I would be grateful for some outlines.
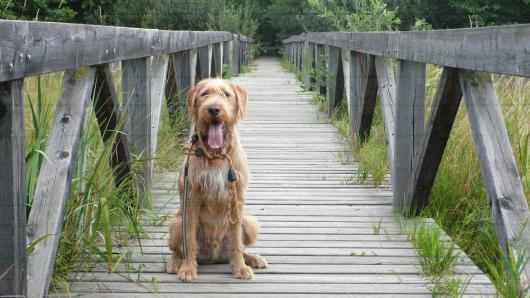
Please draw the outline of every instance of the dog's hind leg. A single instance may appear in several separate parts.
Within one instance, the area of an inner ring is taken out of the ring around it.
[[[173,251],[172,256],[167,265],[167,273],[172,273],[177,274],[182,264],[182,219],[180,215],[175,216],[177,217],[172,218],[169,224],[169,237],[168,244],[169,248]]]
[[[245,247],[253,245],[257,240],[259,229],[259,224],[255,217],[251,216],[245,215],[242,221],[243,239],[243,243]],[[245,264],[253,268],[266,268],[268,264],[265,259],[258,255],[254,254],[245,253],[243,254],[244,258]]]

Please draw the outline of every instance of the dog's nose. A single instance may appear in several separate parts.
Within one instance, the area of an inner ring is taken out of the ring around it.
[[[218,116],[218,115],[220,111],[219,107],[215,106],[212,106],[208,107],[208,113],[212,116],[214,117]]]

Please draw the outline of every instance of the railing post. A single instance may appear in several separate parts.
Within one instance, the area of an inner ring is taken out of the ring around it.
[[[236,34],[233,35],[232,49],[233,59],[232,57],[233,64],[233,68],[234,76],[238,77],[240,70],[240,45],[239,36]]]
[[[326,59],[325,46],[321,44],[316,44],[315,52],[316,78],[317,91],[318,91],[320,95],[326,95],[326,79],[327,69],[326,71],[327,64]]]
[[[168,67],[168,54],[163,54],[161,55],[153,56],[151,59],[150,75],[151,93],[151,156],[153,158],[155,157],[160,120],[162,104],[166,82]]]
[[[335,107],[337,107],[341,101],[343,96],[344,88],[344,82],[342,66],[341,52],[340,48],[335,47],[331,46],[326,46],[327,65],[326,94],[328,105],[327,109],[328,117],[331,118],[333,114]]]
[[[222,72],[223,60],[224,54],[223,56],[224,48],[223,43],[215,43],[213,46],[213,59],[212,76],[215,77],[222,77]]]
[[[124,104],[125,114],[128,118],[126,122],[126,128],[129,138],[129,142],[132,146],[133,152],[144,160],[145,164],[138,172],[136,182],[139,198],[139,206],[142,206],[150,194],[151,176],[153,163],[151,153],[151,92],[150,69],[150,57],[122,61],[122,99]]]
[[[413,212],[406,202],[408,180],[414,178],[415,162],[419,156],[424,127],[425,82],[426,78],[426,68],[425,64],[403,60],[398,60],[396,80],[397,86],[395,108],[395,130],[396,128],[394,159],[395,164],[394,169],[396,176],[394,180],[394,208],[404,213]]]
[[[26,196],[25,173],[25,163],[24,112],[23,79],[0,83],[0,151],[3,156],[0,160],[0,274],[0,296],[21,297],[26,297],[27,287],[26,252]]]
[[[212,45],[209,45],[198,48],[198,67],[197,67],[199,71],[197,74],[197,80],[201,80],[203,79],[210,78],[211,77],[212,69],[211,70],[212,62]]]
[[[313,68],[314,48],[310,42],[305,40],[304,45],[303,60],[303,83],[306,88],[310,88],[311,86],[311,73]]]

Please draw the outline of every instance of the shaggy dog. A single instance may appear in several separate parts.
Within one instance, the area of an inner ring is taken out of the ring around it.
[[[230,223],[230,192],[228,178],[229,166],[227,160],[209,158],[205,156],[190,156],[188,173],[187,228],[187,258],[183,260],[182,217],[182,208],[169,223],[169,239],[168,244],[173,253],[167,267],[167,273],[177,273],[182,281],[188,282],[197,278],[197,261],[201,263],[230,263],[233,276],[240,279],[250,279],[253,275],[252,268],[266,268],[267,262],[259,256],[246,253],[244,249],[256,242],[259,226],[256,218],[244,214],[244,206],[245,193],[249,178],[247,157],[240,143],[236,125],[243,117],[246,111],[247,99],[246,91],[231,81],[220,79],[205,79],[196,84],[187,94],[187,108],[194,128],[203,139],[194,145],[195,150],[201,143],[209,153],[226,153],[231,159],[237,175],[237,195],[240,214],[239,223]],[[184,166],[178,184],[181,207],[183,203],[184,189]]]

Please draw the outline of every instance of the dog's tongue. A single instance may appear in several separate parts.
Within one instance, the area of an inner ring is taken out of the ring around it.
[[[223,144],[223,139],[222,124],[218,123],[220,124],[210,124],[209,126],[208,139],[208,144],[210,148],[215,149],[221,148]]]

